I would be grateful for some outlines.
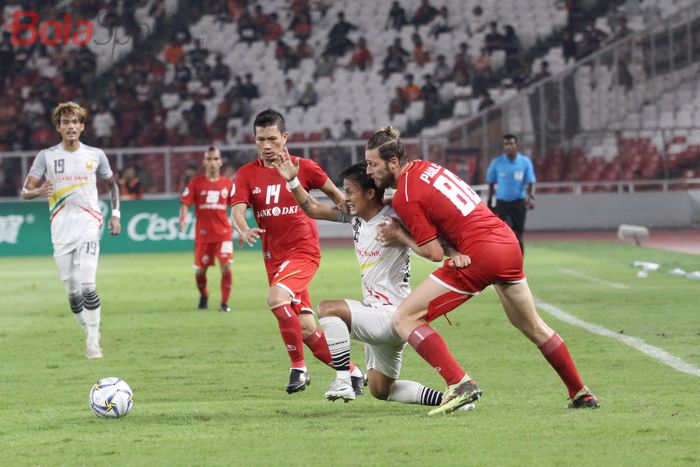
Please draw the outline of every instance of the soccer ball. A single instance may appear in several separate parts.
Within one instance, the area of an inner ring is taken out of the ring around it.
[[[127,383],[122,379],[115,377],[108,377],[98,380],[92,387],[89,396],[88,402],[91,409],[98,418],[117,418],[127,416],[133,405],[133,392]]]

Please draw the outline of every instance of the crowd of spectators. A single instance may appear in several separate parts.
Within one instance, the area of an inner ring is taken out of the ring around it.
[[[109,71],[104,89],[87,97],[95,67],[95,56],[86,47],[69,50],[59,47],[13,47],[6,31],[0,46],[0,78],[6,110],[0,116],[0,148],[5,150],[43,147],[54,139],[45,117],[55,102],[68,99],[89,100],[95,120],[89,131],[93,141],[104,146],[129,146],[206,143],[215,140],[236,142],[240,135],[229,135],[229,119],[238,119],[246,124],[253,111],[249,101],[259,96],[251,75],[235,76],[222,55],[208,51],[205,40],[192,38],[185,28],[174,33],[160,54],[144,54]],[[409,62],[432,69],[433,73],[423,79],[438,90],[447,82],[471,87],[473,97],[480,98],[486,90],[505,85],[525,86],[545,77],[547,73],[530,71],[529,66],[533,58],[524,51],[514,27],[485,17],[482,7],[475,6],[464,34],[486,33],[482,49],[473,55],[464,41],[452,61],[442,53],[433,57],[429,41],[463,26],[452,24],[447,6],[436,7],[428,0],[423,0],[415,11],[406,11],[398,1],[393,1],[385,27],[399,31],[406,27],[415,28],[411,38],[411,48],[407,50],[399,37],[387,48],[379,67],[374,67],[374,56],[383,52],[369,49],[364,37],[354,40],[349,36],[355,31],[363,32],[339,11],[327,34],[324,47],[317,51],[310,41],[315,29],[312,18],[325,16],[330,5],[325,0],[292,0],[287,11],[265,11],[265,4],[246,0],[206,0],[193,7],[201,13],[213,13],[220,23],[237,23],[241,42],[265,41],[274,43],[279,67],[285,71],[298,67],[305,58],[315,60],[314,81],[325,76],[331,77],[339,66],[382,75],[385,79],[396,73],[405,73]],[[626,15],[640,13],[612,7],[608,20],[614,23],[614,32],[609,36],[596,29],[581,0],[566,0],[565,5],[569,12],[568,28],[561,33],[563,55],[568,61],[582,58],[603,44],[627,36]],[[111,27],[122,26],[134,36],[142,34],[133,16],[134,7],[144,3],[137,0],[74,1],[72,6],[83,16],[100,16],[104,25]],[[317,103],[318,96],[313,83],[285,83],[284,107],[302,106],[305,110]],[[221,82],[227,90],[224,100],[216,103],[217,111],[214,121],[207,124],[207,101],[215,96],[214,81]],[[392,115],[404,111],[415,95],[392,100],[389,111]],[[506,53],[503,69],[493,70],[491,55],[500,50]],[[446,103],[433,104],[434,92],[426,102],[426,114],[442,112]],[[192,102],[173,123],[167,114],[184,102]],[[164,15],[163,0],[152,1],[151,14],[160,18]],[[282,36],[286,30],[292,31],[297,44],[287,43]],[[416,27],[429,25],[428,38],[421,35]],[[165,78],[170,67],[174,78],[169,83]],[[435,123],[435,118],[426,115],[426,124]],[[643,11],[648,16],[656,13],[649,8]]]
[[[151,53],[134,54],[95,80],[96,56],[88,47],[68,48],[38,44],[27,48],[12,45],[9,31],[3,31],[0,47],[0,151],[35,149],[49,146],[57,140],[48,115],[57,102],[74,99],[87,105],[91,111],[86,140],[102,147],[186,145],[216,142],[241,143],[243,131],[255,111],[250,103],[261,95],[252,73],[247,70],[232,70],[223,54],[210,51],[204,38],[193,38],[187,27],[168,32],[163,45]],[[386,29],[399,32],[411,27],[410,45],[397,36],[385,50],[371,50],[364,35],[373,33],[348,20],[342,10],[327,18],[330,2],[323,0],[291,0],[288,9],[269,10],[265,3],[248,0],[204,0],[190,4],[191,22],[204,13],[215,15],[218,24],[236,23],[240,41],[251,43],[263,41],[274,45],[276,63],[286,73],[304,64],[313,63],[313,81],[298,82],[287,77],[279,88],[284,90],[281,105],[286,112],[297,106],[307,111],[321,100],[314,81],[327,76],[332,80],[339,67],[381,75],[386,82],[395,73],[404,76],[405,84],[392,90],[388,112],[392,116],[406,112],[412,102],[423,101],[423,119],[413,132],[450,114],[454,103],[441,100],[441,91],[447,83],[469,89],[480,110],[493,106],[492,90],[506,86],[521,88],[551,76],[548,62],[541,61],[539,70],[531,70],[533,61],[543,49],[525,49],[514,26],[487,16],[479,5],[472,9],[469,22],[459,24],[452,20],[448,7],[422,0],[416,11],[407,11],[398,0],[393,2],[386,19]],[[602,46],[630,35],[626,19],[634,14],[658,20],[659,8],[633,0],[608,2],[607,18],[609,34],[595,27],[600,12],[591,13],[583,0],[564,0],[570,18],[565,29],[555,33],[567,62],[584,58]],[[159,22],[165,19],[164,0],[73,0],[69,6],[82,17],[98,17],[105,28],[123,27],[135,40],[146,39],[133,14],[136,7],[150,5],[149,14]],[[461,31],[468,37],[482,33],[485,39],[479,51],[470,50],[466,40],[458,45],[454,54],[436,53],[432,43],[442,35]],[[21,1],[21,8],[38,10],[47,17],[57,17],[67,3],[31,1]],[[349,115],[337,137],[358,137],[368,128],[353,129],[353,116]],[[506,55],[502,66],[495,70],[493,57],[496,52]],[[406,72],[412,62],[420,71],[416,75]],[[0,192],[8,182],[0,169]],[[332,131],[327,128],[321,138],[332,138]],[[164,42],[162,37],[154,37],[153,44]],[[12,14],[12,8],[6,6],[4,14]]]

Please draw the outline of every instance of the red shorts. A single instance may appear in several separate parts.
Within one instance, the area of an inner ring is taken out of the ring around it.
[[[523,269],[523,257],[518,243],[493,243],[483,242],[476,245],[470,253],[471,263],[467,268],[455,268],[447,265],[447,260],[442,267],[431,274],[431,279],[451,290],[429,302],[428,313],[424,319],[430,321],[453,310],[489,285],[503,283],[515,283],[525,280],[525,275]]]
[[[195,265],[197,268],[204,269],[214,265],[216,257],[221,265],[233,263],[233,241],[222,241],[224,242],[202,243],[195,243],[194,253],[195,259]]]
[[[279,285],[290,293],[293,297],[293,301],[300,306],[295,307],[298,311],[313,311],[308,288],[319,266],[318,262],[310,258],[299,257],[287,259],[283,262],[271,267],[268,270],[268,279],[270,286]]]

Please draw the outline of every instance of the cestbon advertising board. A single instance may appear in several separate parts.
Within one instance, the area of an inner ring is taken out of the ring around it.
[[[170,199],[140,200],[121,201],[121,219],[122,233],[117,236],[108,235],[106,221],[100,247],[102,253],[159,252],[192,251],[194,241],[195,219],[192,207],[188,215],[185,229],[180,233],[178,216],[180,207],[179,198]],[[50,232],[49,211],[47,201],[34,201],[0,202],[0,256],[53,255]],[[106,220],[110,209],[105,201],[100,201],[103,215]],[[256,226],[252,211],[248,209],[246,219],[249,225]],[[260,240],[253,247],[260,250]],[[239,249],[236,241],[235,248]]]

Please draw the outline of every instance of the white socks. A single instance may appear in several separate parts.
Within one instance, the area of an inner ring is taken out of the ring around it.
[[[398,380],[393,383],[390,393],[387,398],[387,401],[394,401],[409,404],[418,404],[430,406],[439,406],[442,400],[442,393],[433,389],[427,387],[417,382],[404,380]]]
[[[85,326],[86,332],[87,337],[99,337],[99,332],[101,313],[101,307],[98,306],[97,308],[92,310],[85,308],[81,315],[84,315]]]
[[[78,323],[81,327],[87,336],[87,327],[85,319],[85,310],[83,309],[84,310],[79,313],[73,313],[73,315]]]
[[[350,337],[348,328],[341,318],[335,316],[321,318],[319,322],[324,331],[331,355],[333,364],[337,371],[337,378],[349,381],[350,377],[349,365],[350,361]]]

